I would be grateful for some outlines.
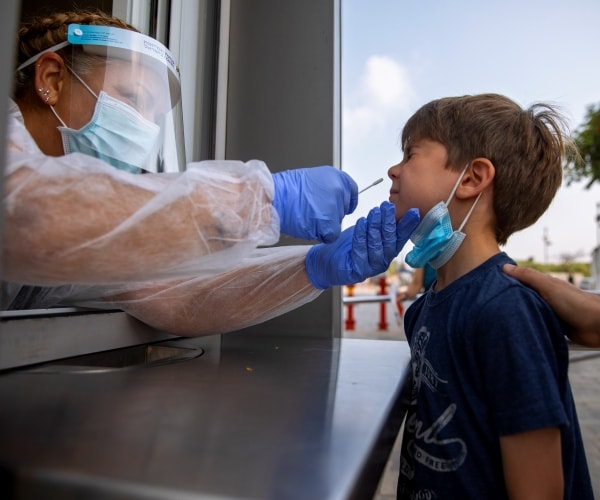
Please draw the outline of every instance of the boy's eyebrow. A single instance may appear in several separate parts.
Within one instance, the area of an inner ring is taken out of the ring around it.
[[[430,142],[436,142],[436,141],[427,137],[419,137],[417,138],[411,138],[407,139],[406,144],[407,147],[411,148],[420,147],[418,148],[424,147]]]
[[[417,148],[420,148],[422,144],[420,140],[413,140],[409,138],[404,142],[402,150],[404,152]]]

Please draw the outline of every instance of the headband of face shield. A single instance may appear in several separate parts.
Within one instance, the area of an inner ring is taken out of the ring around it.
[[[179,75],[174,59],[168,50],[156,40],[137,32],[114,27],[104,26],[70,24],[67,40],[38,54],[19,66],[18,71],[35,62],[43,53],[72,47],[72,63],[67,68],[75,79],[70,97],[63,94],[59,97],[70,99],[71,116],[59,116],[55,109],[51,108],[62,126],[58,128],[61,134],[65,153],[79,152],[102,159],[113,166],[134,173],[143,171],[156,172],[174,172],[184,170],[185,163]],[[82,91],[94,96],[96,103],[90,120],[79,128],[69,127],[71,120],[81,109],[80,99]]]

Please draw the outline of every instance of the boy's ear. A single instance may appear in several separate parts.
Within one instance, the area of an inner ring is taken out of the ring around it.
[[[42,55],[35,63],[35,88],[36,94],[43,104],[50,105],[55,105],[59,99],[67,71],[64,61],[57,53],[49,52]]]
[[[485,190],[488,186],[492,184],[495,174],[495,168],[492,162],[486,158],[475,158],[471,162],[469,167],[465,173],[456,194],[457,198],[468,198],[476,196]]]

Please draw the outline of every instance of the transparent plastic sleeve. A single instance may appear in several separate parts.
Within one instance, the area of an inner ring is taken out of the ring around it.
[[[174,174],[130,174],[109,166],[99,160],[80,154],[52,157],[44,155],[35,147],[25,127],[12,127],[9,139],[4,204],[3,278],[9,281],[37,285],[96,284],[173,278],[192,275],[200,277],[231,268],[256,246],[275,244],[279,237],[279,219],[272,205],[273,191],[272,177],[264,162],[209,161],[190,164],[185,172]]]
[[[94,158],[77,153],[54,158],[42,154],[26,129],[15,105],[10,118],[4,203],[2,308],[43,308],[55,305],[76,305],[106,309],[120,308],[151,326],[177,334],[202,335],[235,330],[273,318],[313,299],[321,293],[309,283],[305,270],[305,257],[309,246],[258,248],[275,244],[279,238],[279,218],[272,204],[274,189],[272,177],[264,162],[209,161],[190,164],[185,172],[174,174],[132,174],[114,168]]]
[[[207,277],[111,286],[90,287],[72,295],[68,302],[78,305],[96,308],[121,309],[153,327],[180,335],[193,336],[223,333],[258,324],[287,312],[315,299],[321,292],[312,286],[306,276],[304,262],[308,246],[294,246],[257,249],[229,270]]]

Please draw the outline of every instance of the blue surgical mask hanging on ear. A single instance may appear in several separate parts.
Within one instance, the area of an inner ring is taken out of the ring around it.
[[[143,170],[157,144],[160,133],[160,127],[154,123],[144,118],[137,110],[121,101],[110,96],[103,91],[97,96],[81,78],[71,70],[73,74],[97,100],[94,113],[90,121],[79,130],[69,128],[56,112],[53,106],[49,107],[63,126],[58,128],[61,134],[64,152],[69,153],[78,152],[98,158],[119,169],[133,173],[139,173]]]
[[[448,210],[448,206],[452,199],[469,165],[468,163],[456,182],[448,199],[445,203],[442,201],[435,205],[423,218],[411,236],[411,240],[414,244],[414,248],[407,254],[406,261],[412,268],[420,268],[428,264],[436,270],[449,261],[463,242],[466,235],[462,230],[472,213],[482,193],[478,195],[471,208],[458,229],[454,232]]]

